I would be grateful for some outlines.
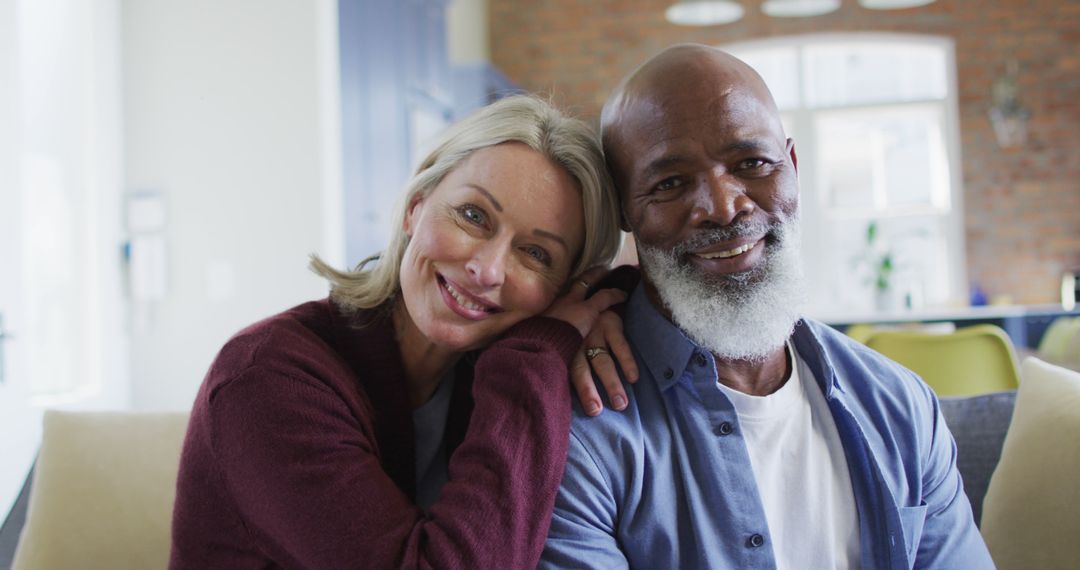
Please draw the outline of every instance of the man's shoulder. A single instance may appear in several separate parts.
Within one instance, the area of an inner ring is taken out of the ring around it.
[[[578,401],[574,402],[571,430],[571,446],[583,448],[598,461],[614,461],[618,463],[645,452],[644,440],[648,437],[655,437],[665,430],[667,423],[663,416],[664,405],[661,400],[662,396],[651,379],[644,376],[633,384],[622,381],[629,402],[624,410],[618,411],[606,406],[598,416],[587,416]],[[604,388],[598,383],[597,388],[600,393],[604,394]]]
[[[816,374],[823,373],[837,382],[846,390],[891,391],[923,393],[929,389],[914,372],[826,324],[810,319],[803,319],[797,326],[805,330],[801,335],[797,328],[795,339],[797,347],[801,355],[809,361]]]
[[[609,401],[605,401],[605,406],[600,414],[596,416],[587,416],[577,398],[573,403],[573,411],[571,429],[572,436],[582,439],[621,437],[632,436],[641,426],[641,410],[639,405],[641,397],[637,385],[624,381],[622,383],[627,396],[628,404],[624,410],[618,411],[612,408]],[[596,386],[599,393],[604,394],[606,389],[597,381]]]
[[[931,388],[916,374],[903,366],[823,323],[805,319],[799,323],[806,330],[796,333],[797,348],[825,390],[830,390],[863,420],[897,422],[897,425],[921,424],[936,410],[936,399]]]

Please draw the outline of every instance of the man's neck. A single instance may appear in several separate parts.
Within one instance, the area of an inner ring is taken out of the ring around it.
[[[773,393],[783,386],[791,375],[792,364],[785,343],[771,352],[762,360],[723,359],[714,354],[720,383],[742,393],[757,396],[765,396]],[[643,274],[642,278],[646,296],[657,311],[669,321],[675,322],[671,312],[664,302],[655,285]]]
[[[761,361],[735,360],[727,360],[714,356],[720,383],[734,390],[753,396],[767,396],[779,390],[790,377],[793,363],[785,344],[773,351]]]

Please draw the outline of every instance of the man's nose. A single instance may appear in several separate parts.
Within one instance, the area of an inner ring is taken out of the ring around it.
[[[474,284],[484,289],[496,288],[504,283],[506,271],[506,266],[510,249],[508,244],[505,244],[498,240],[489,240],[478,246],[466,265],[466,270]]]
[[[735,176],[723,170],[716,170],[707,172],[695,195],[695,200],[689,221],[695,226],[707,225],[726,226],[732,223],[740,216],[750,214],[756,206],[753,200],[748,196],[745,184]]]

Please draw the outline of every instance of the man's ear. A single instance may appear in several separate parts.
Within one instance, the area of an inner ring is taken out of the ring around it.
[[[787,143],[788,151],[794,167],[798,174],[798,167],[797,163],[798,161],[795,148],[794,142],[792,138],[788,138]]]
[[[413,225],[414,226],[413,217],[420,214],[418,208],[423,201],[424,197],[421,193],[418,193],[410,199],[403,222],[403,231],[407,236],[411,237]]]
[[[621,206],[619,209],[619,222],[621,231],[630,232],[632,231],[629,225],[624,211]]]

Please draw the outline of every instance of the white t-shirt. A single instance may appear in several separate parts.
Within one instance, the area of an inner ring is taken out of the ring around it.
[[[751,396],[720,385],[735,407],[768,522],[772,547],[779,569],[828,568],[842,569],[860,567],[860,551],[858,518],[848,467],[836,427],[826,401],[811,371],[789,344],[787,353],[794,356],[791,378],[776,392],[767,396]]]

